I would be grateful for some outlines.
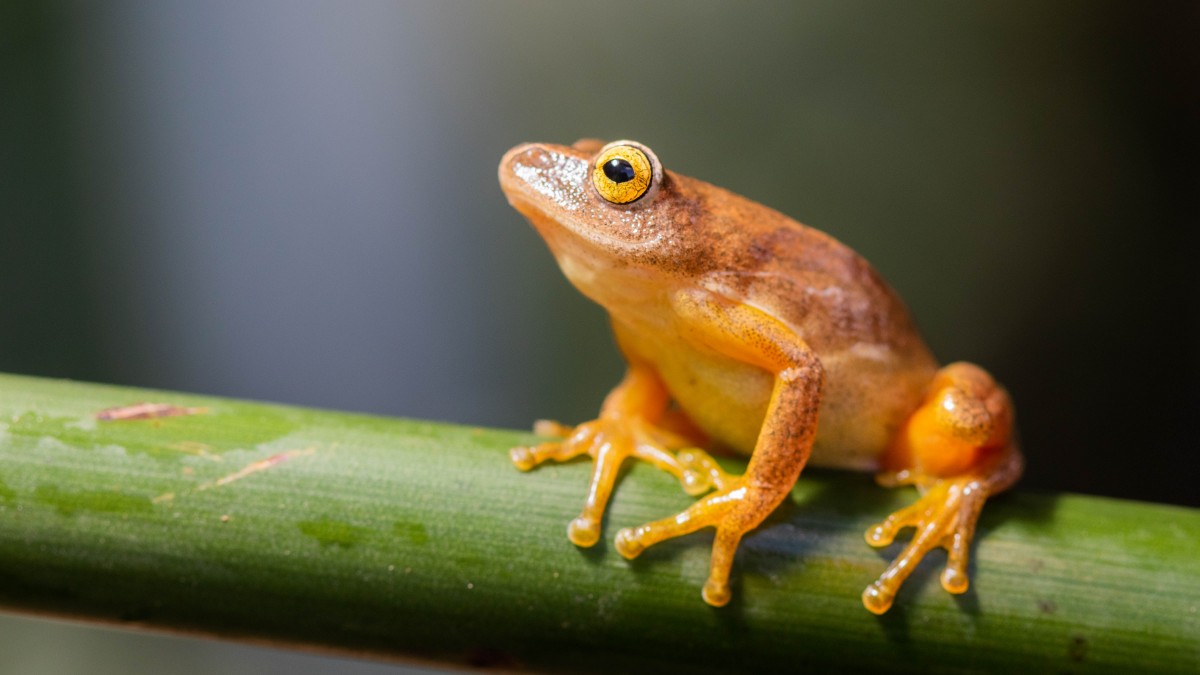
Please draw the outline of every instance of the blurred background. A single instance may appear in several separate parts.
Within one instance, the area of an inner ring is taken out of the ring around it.
[[[501,153],[521,141],[629,137],[650,144],[668,168],[732,189],[834,235],[869,258],[906,300],[939,358],[982,363],[1011,388],[1030,466],[1021,490],[1070,491],[1197,506],[1200,463],[1192,426],[1200,416],[1197,256],[1200,15],[1196,5],[1103,2],[911,3],[580,2],[530,3],[237,1],[73,2],[0,3],[0,370],[523,429],[536,417],[587,420],[623,371],[602,314],[568,286],[533,230],[507,206],[494,178]],[[0,673],[391,673],[397,668],[253,648],[0,617]]]

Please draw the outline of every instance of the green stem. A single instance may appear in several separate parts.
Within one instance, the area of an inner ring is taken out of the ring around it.
[[[619,558],[610,545],[615,529],[672,514],[690,503],[671,476],[634,464],[617,489],[600,545],[581,551],[566,541],[565,526],[581,506],[590,466],[579,461],[522,474],[511,466],[505,449],[531,440],[531,435],[104,386],[0,375],[0,607],[395,657],[561,671],[644,670],[722,672],[882,669],[930,672],[995,669],[1073,672],[1200,671],[1200,511],[1074,495],[1011,494],[994,499],[980,520],[971,591],[952,597],[937,585],[939,555],[921,565],[888,614],[876,618],[861,607],[859,594],[901,546],[872,551],[861,538],[867,525],[915,498],[911,490],[884,491],[863,474],[806,471],[787,505],[741,545],[731,606],[714,610],[700,600],[712,535],[698,534],[654,547],[633,563]],[[140,401],[198,408],[187,415],[136,420],[97,420],[99,411]]]

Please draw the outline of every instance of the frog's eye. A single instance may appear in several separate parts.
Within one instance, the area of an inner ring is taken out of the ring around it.
[[[600,196],[610,202],[617,204],[628,204],[644,197],[661,181],[661,171],[652,153],[645,147],[629,141],[617,141],[602,148],[596,158],[592,174],[592,181]]]

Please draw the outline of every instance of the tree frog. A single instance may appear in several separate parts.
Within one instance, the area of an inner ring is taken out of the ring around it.
[[[584,548],[598,542],[601,520],[623,460],[633,457],[673,474],[698,501],[678,514],[617,532],[614,548],[631,559],[651,545],[710,526],[716,530],[703,600],[718,608],[730,601],[729,575],[738,543],[786,498],[806,464],[873,471],[882,486],[916,485],[920,499],[868,529],[865,540],[872,546],[888,546],[902,528],[915,527],[911,542],[861,596],[866,608],[877,615],[889,610],[900,587],[927,552],[942,546],[948,553],[940,584],[952,594],[968,589],[968,555],[977,517],[986,499],[1012,485],[1023,470],[1009,394],[984,369],[964,361],[940,367],[918,334],[903,302],[866,260],[832,237],[721,188],[664,169],[652,149],[628,139],[606,144],[587,138],[572,145],[522,144],[505,153],[499,168],[500,185],[508,199],[544,239],[569,282],[608,312],[617,343],[629,369],[603,403],[597,419],[574,427],[539,421],[534,431],[561,439],[511,450],[511,460],[520,470],[588,454],[595,461],[582,513],[567,526],[569,540]],[[700,446],[727,448],[750,457],[744,475],[727,474]]]

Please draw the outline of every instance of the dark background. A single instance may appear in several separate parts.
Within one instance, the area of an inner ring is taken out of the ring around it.
[[[1070,491],[1197,506],[1200,349],[1197,345],[1198,94],[1200,15],[1194,3],[915,3],[339,3],[222,0],[209,2],[5,2],[0,11],[0,370],[506,427],[525,427],[535,418],[588,419],[622,371],[602,314],[568,286],[530,227],[506,205],[494,178],[499,156],[518,141],[627,137],[648,143],[669,168],[730,188],[831,233],[871,259],[906,299],[939,358],[982,363],[1011,389],[1030,467],[1020,489]],[[232,672],[230,663],[254,663],[255,672],[387,671],[391,668],[3,619],[0,623],[0,671],[68,672],[85,662],[92,672],[130,672],[122,654],[165,653],[177,672]],[[38,640],[98,647],[37,652]]]

